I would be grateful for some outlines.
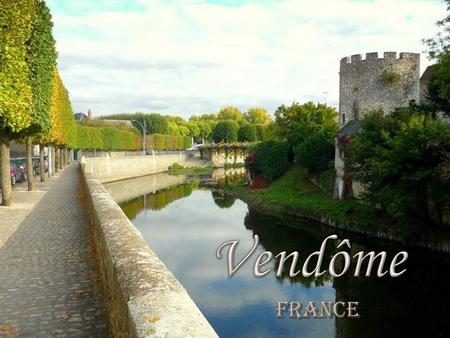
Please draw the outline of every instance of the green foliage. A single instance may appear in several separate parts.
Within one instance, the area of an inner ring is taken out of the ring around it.
[[[168,125],[168,133],[169,135],[178,136],[180,135],[180,131],[178,125],[174,122],[169,122]]]
[[[52,33],[53,22],[50,12],[44,1],[38,0],[34,0],[35,10],[33,17],[32,33],[27,43],[28,47],[27,61],[29,68],[29,73],[30,83],[32,90],[32,96],[33,108],[31,125],[20,133],[20,137],[44,135],[49,134],[51,127],[50,108],[51,104],[53,84],[53,77],[57,56],[54,39]]]
[[[333,197],[334,193],[336,174],[335,168],[334,167],[325,170],[316,175],[315,177],[319,186],[325,193],[331,197]]]
[[[270,127],[272,125],[266,126],[268,125],[257,124],[255,125],[256,133],[256,140],[261,141],[266,140],[267,138],[267,131]]]
[[[317,220],[324,218],[335,220],[338,225],[344,229],[348,224],[350,228],[363,228],[374,231],[386,231],[386,224],[384,216],[375,209],[362,204],[357,203],[353,200],[337,200],[321,191],[317,186],[312,183],[306,169],[299,167],[294,167],[284,175],[264,189],[255,191],[249,190],[244,187],[240,184],[226,187],[227,190],[257,206],[269,206],[272,210],[293,215],[303,215]],[[352,217],[347,217],[350,212]]]
[[[107,120],[134,120],[138,121],[142,123],[146,122],[146,126],[147,134],[156,134],[158,133],[163,134],[167,134],[169,131],[169,127],[168,120],[163,116],[159,114],[155,113],[142,113],[138,113],[128,114],[116,114],[105,116],[101,116],[100,119]],[[135,128],[136,128],[142,132],[142,127],[137,122],[132,122]]]
[[[438,212],[450,204],[450,182],[444,173],[450,166],[450,128],[447,122],[420,112],[414,109],[404,108],[389,116],[383,116],[381,112],[370,114],[362,121],[362,131],[353,138],[346,150],[346,165],[353,179],[362,183],[366,189],[364,196],[367,202],[384,210],[401,224],[408,224],[415,222],[430,222],[430,202]]]
[[[257,151],[256,156],[256,161],[255,166],[256,170],[256,174],[264,176],[267,180],[272,181],[282,176],[288,169],[290,161],[289,160],[289,146],[287,142],[267,141],[260,144]]]
[[[249,123],[244,123],[239,127],[238,134],[238,141],[241,142],[253,142],[258,140],[257,130],[256,126]]]
[[[197,122],[197,125],[199,129],[199,135],[197,135],[203,139],[205,139],[209,137],[212,131],[212,127],[211,124],[205,121],[201,121],[201,120]]]
[[[146,148],[156,150],[182,150],[192,147],[192,142],[191,137],[187,136],[179,136],[159,134],[155,134],[153,135],[149,135],[146,139],[147,141]]]
[[[272,118],[266,109],[262,108],[254,107],[256,108],[251,108],[244,114],[245,118],[249,123],[256,124],[260,124],[265,125],[269,124],[273,122]]]
[[[439,55],[438,61],[433,67],[432,74],[428,86],[427,98],[432,104],[434,109],[433,110],[437,112],[444,112],[448,116],[450,116],[450,52]]]
[[[423,41],[429,49],[429,55],[431,59],[437,58],[442,54],[446,53],[450,53],[450,15],[447,15],[444,19],[440,20],[435,24],[439,27],[439,31],[435,37],[433,38],[424,39]],[[447,4],[447,11],[450,11],[450,0],[444,0]]]
[[[316,174],[327,169],[334,158],[334,140],[328,136],[320,133],[316,133],[309,136],[300,144],[294,149],[295,161],[297,164],[306,168],[313,174]]]
[[[187,123],[187,126],[189,130],[189,136],[196,138],[199,137],[200,133],[200,129],[198,123],[192,121]]]
[[[220,143],[224,142],[226,143],[230,142],[234,142],[238,140],[238,132],[239,126],[237,122],[231,120],[227,120],[225,121],[220,121],[214,128],[211,136],[215,143]]]
[[[399,83],[400,81],[400,75],[394,71],[393,70],[385,69],[383,71],[383,80],[386,85],[395,85]]]
[[[26,62],[27,58],[27,48],[26,44],[31,35],[34,10],[34,2],[31,0],[0,0],[0,114],[0,134],[5,138],[10,138],[12,133],[17,133],[30,126],[32,114],[32,92],[29,77],[29,68]]]
[[[283,105],[278,108],[275,113],[276,121],[275,119],[276,129],[279,137],[287,139],[291,147],[295,147],[303,143],[309,136],[317,133],[321,133],[329,138],[334,138],[338,128],[336,120],[337,116],[337,113],[335,109],[326,105],[309,102],[302,105],[298,103],[293,103],[291,106],[287,107]]]
[[[217,119],[220,120],[232,120],[237,121],[245,119],[242,113],[238,108],[231,106],[227,106],[225,107],[220,109],[217,115]]]

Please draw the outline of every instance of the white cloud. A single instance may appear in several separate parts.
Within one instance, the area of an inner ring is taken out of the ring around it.
[[[233,7],[206,4],[201,1],[176,1],[166,4],[161,1],[138,1],[144,7],[139,11],[92,11],[71,16],[54,5],[55,32],[59,53],[59,65],[64,80],[70,92],[75,111],[85,111],[90,108],[97,114],[140,110],[185,115],[216,111],[220,106],[232,104],[244,109],[256,105],[266,106],[271,112],[280,104],[288,104],[294,101],[323,100],[323,91],[328,92],[328,102],[334,105],[338,104],[338,81],[339,61],[343,56],[374,51],[402,51],[421,52],[423,48],[420,39],[434,35],[436,29],[433,23],[445,15],[445,6],[439,1],[399,0],[381,0],[369,2],[342,0],[295,0],[264,3],[255,2]],[[427,62],[424,54],[423,65]]]

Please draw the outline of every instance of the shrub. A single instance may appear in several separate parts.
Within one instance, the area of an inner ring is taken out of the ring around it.
[[[318,133],[312,135],[305,139],[306,140],[294,149],[295,161],[298,164],[308,169],[310,173],[315,174],[327,169],[334,156],[334,144],[332,139],[324,134]]]
[[[281,176],[286,172],[289,166],[289,146],[287,142],[266,141],[262,143],[257,151],[256,157],[256,161],[255,166],[257,175],[261,175],[267,179],[267,180],[272,181]]]
[[[228,142],[234,142],[238,140],[238,132],[239,126],[237,122],[231,120],[227,120],[225,121],[220,121],[214,128],[212,132],[212,137],[215,143]]]

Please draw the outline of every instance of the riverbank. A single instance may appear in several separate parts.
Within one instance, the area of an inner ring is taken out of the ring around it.
[[[314,221],[337,229],[398,242],[411,246],[423,247],[442,252],[450,253],[450,237],[448,233],[432,232],[424,230],[406,232],[404,228],[393,222],[375,209],[352,200],[336,200],[326,194],[310,181],[307,171],[301,168],[293,168],[281,178],[275,181],[266,189],[251,190],[242,185],[230,185],[225,188],[226,192],[242,200],[252,206],[263,211],[288,215]]]

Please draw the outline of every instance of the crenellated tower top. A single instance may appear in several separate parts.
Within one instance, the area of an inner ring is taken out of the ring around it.
[[[340,62],[340,101],[339,105],[340,121],[341,126],[350,120],[357,119],[371,111],[381,109],[387,114],[391,113],[395,108],[407,105],[412,100],[419,101],[420,93],[420,54],[416,53],[410,53],[384,52],[381,58],[376,51],[371,53],[366,53],[364,59],[362,54],[356,54],[349,57],[342,58]]]

